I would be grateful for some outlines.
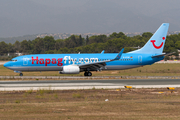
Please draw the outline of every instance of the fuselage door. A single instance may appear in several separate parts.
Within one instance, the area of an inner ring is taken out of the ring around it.
[[[138,64],[142,64],[142,56],[140,54],[138,57]]]
[[[23,65],[28,65],[28,60],[30,60],[26,57],[24,57],[23,60]]]

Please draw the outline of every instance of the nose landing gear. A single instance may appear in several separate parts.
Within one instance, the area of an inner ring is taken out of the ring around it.
[[[19,76],[23,76],[23,73],[20,73]]]
[[[23,75],[22,71],[14,71],[15,73],[19,73],[19,76],[23,76]]]
[[[84,76],[92,76],[92,73],[88,71],[85,71]]]

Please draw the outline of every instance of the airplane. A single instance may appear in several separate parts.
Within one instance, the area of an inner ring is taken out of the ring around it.
[[[17,73],[21,73],[18,75],[23,76],[23,71],[59,71],[60,74],[79,74],[80,72],[84,72],[84,76],[92,76],[91,70],[92,71],[113,70],[121,70],[139,67],[146,65],[150,65],[158,61],[163,60],[164,56],[169,54],[167,54],[163,53],[163,50],[169,26],[169,23],[163,23],[148,41],[143,47],[137,50],[126,53],[123,53],[124,49],[124,48],[118,53],[104,53],[104,50],[100,53],[71,54],[38,54],[19,56],[14,58],[10,61],[4,64],[4,68],[5,67],[12,70]]]

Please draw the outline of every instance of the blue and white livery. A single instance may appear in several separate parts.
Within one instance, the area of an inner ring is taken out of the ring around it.
[[[159,28],[144,46],[140,49],[127,53],[123,53],[124,49],[123,49],[118,53],[104,53],[104,50],[100,53],[84,54],[42,54],[26,55],[13,58],[12,60],[4,64],[4,67],[8,68],[15,71],[15,72],[20,73],[20,76],[23,76],[22,72],[25,71],[59,71],[59,73],[64,74],[77,74],[83,71],[85,76],[90,76],[93,74],[89,71],[113,70],[120,70],[133,68],[142,66],[146,65],[150,65],[158,61],[163,60],[163,59],[166,54],[162,54],[169,26],[169,23],[163,23]]]

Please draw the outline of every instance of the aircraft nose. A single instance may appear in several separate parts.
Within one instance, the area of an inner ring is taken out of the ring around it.
[[[6,66],[6,68],[10,66],[12,64],[10,62],[6,62],[4,65],[5,68]]]

